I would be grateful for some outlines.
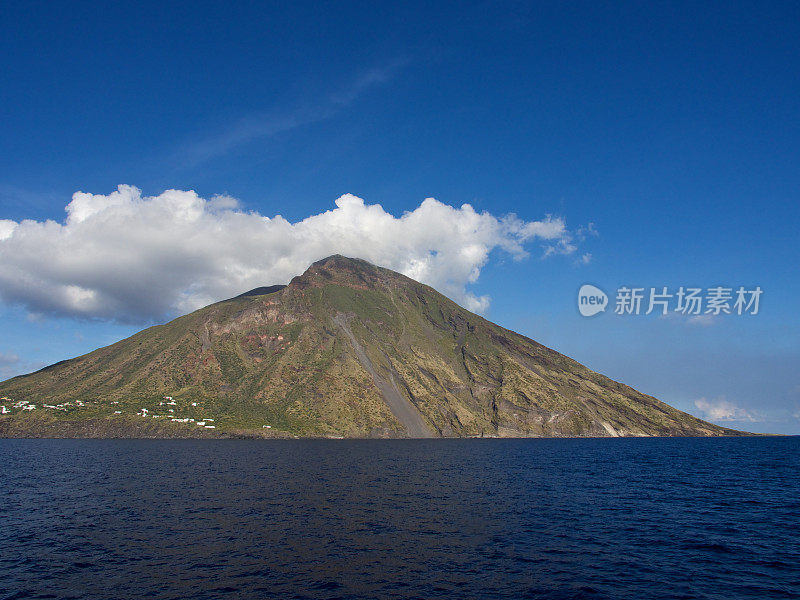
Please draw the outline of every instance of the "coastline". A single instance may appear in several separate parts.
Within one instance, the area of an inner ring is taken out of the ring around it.
[[[81,420],[41,419],[18,419],[0,418],[0,439],[140,439],[144,440],[191,439],[219,440],[228,439],[245,439],[258,440],[269,439],[366,440],[463,439],[597,439],[624,438],[723,438],[746,437],[774,437],[780,434],[744,432],[732,431],[725,435],[689,435],[679,432],[674,434],[619,436],[586,434],[582,435],[484,435],[462,436],[437,436],[430,438],[419,438],[397,435],[380,434],[371,436],[321,435],[301,435],[279,430],[229,429],[212,431],[206,429],[188,428],[181,424],[126,417],[96,418]]]

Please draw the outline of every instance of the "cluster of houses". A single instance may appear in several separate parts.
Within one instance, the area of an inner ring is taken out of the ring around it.
[[[7,397],[1,397],[0,402],[5,403],[0,406],[0,414],[8,414],[12,412],[9,407],[28,411],[32,411],[37,409],[37,405],[33,404],[26,400],[15,401]],[[67,412],[70,407],[83,407],[87,404],[80,400],[73,402],[66,402],[59,404],[48,404],[44,403],[40,406],[45,409],[56,410]],[[114,404],[119,404],[118,400],[111,403]]]
[[[216,429],[215,419],[211,418],[196,419],[187,417],[186,418],[176,417],[174,408],[167,408],[167,414],[153,414],[146,408],[141,408],[136,414],[141,417],[149,417],[157,419],[168,419],[172,422],[183,423],[194,423],[196,426],[208,429]],[[36,410],[36,405],[32,404],[25,400],[15,401],[6,397],[1,397],[0,402],[5,403],[0,406],[0,414],[8,414],[12,412],[8,407],[30,411]],[[49,404],[41,404],[45,409],[67,411],[70,406],[81,407],[86,406],[83,401],[78,400],[73,403],[69,402],[55,405]],[[164,396],[163,401],[159,402],[159,406],[172,407],[177,406],[176,401],[170,396]],[[113,414],[117,415],[122,414],[122,410],[115,410]],[[191,407],[197,407],[197,402],[192,402]],[[111,404],[117,405],[120,401],[112,401]]]
[[[22,400],[14,402],[13,400],[7,397],[0,398],[0,402],[6,402],[12,406],[10,407],[30,411],[36,410],[36,405],[30,403],[26,400]],[[12,411],[4,404],[0,406],[0,414],[7,414]]]
[[[185,423],[195,423],[197,426],[209,429],[215,429],[216,425],[212,424],[216,421],[211,418],[206,418],[199,420],[192,418],[181,418],[174,416],[175,408],[166,409],[169,414],[151,414],[147,408],[141,408],[136,414],[141,417],[149,417],[157,419],[168,419],[172,422]],[[177,404],[171,396],[165,396],[164,401],[159,402],[159,406],[176,406]],[[192,402],[191,406],[196,407],[198,402]]]

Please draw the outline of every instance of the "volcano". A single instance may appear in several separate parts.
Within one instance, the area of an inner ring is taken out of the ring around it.
[[[1,436],[96,437],[337,437],[360,438],[499,437],[714,436],[743,434],[695,418],[635,389],[612,380],[547,347],[467,311],[432,288],[393,271],[359,260],[336,255],[317,262],[285,286],[262,287],[140,332],[117,343],[0,384],[0,394],[10,413],[0,416]]]

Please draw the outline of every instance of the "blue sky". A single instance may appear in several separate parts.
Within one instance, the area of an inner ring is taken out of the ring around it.
[[[298,221],[336,209],[335,200],[348,192],[398,218],[431,197],[458,210],[465,202],[498,220],[513,212],[522,224],[561,218],[574,252],[543,256],[560,238],[531,237],[522,241],[527,258],[490,244],[477,281],[447,280],[448,262],[428,277],[452,295],[490,296],[486,316],[691,413],[734,427],[800,434],[800,320],[797,313],[800,206],[799,95],[800,7],[790,3],[556,4],[479,3],[388,6],[357,4],[232,7],[227,3],[139,3],[134,6],[11,2],[2,11],[0,111],[0,219],[45,231],[46,220],[66,224],[65,208],[77,191],[109,197],[121,183],[140,188],[132,207],[169,189],[194,190],[201,199],[227,195],[238,200],[236,211]],[[17,285],[21,268],[48,269],[12,237],[0,242],[0,376],[8,376],[103,346],[182,309],[176,300],[164,310],[123,302],[111,313],[43,305],[41,286],[57,277],[38,273],[36,282]],[[699,324],[685,319],[603,314],[587,319],[577,314],[576,290],[589,281],[612,295],[619,286],[760,286],[764,291],[759,315],[725,316]],[[136,270],[113,274],[118,290],[136,286]],[[59,258],[77,250],[66,241],[41,250]],[[75,270],[76,286],[90,287],[84,266]],[[229,287],[208,285],[207,298]],[[273,262],[273,248],[258,260]],[[339,252],[359,250],[343,242]]]

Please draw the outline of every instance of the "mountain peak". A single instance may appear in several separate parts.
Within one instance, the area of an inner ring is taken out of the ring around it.
[[[302,289],[330,284],[335,284],[349,287],[368,288],[387,286],[391,280],[408,279],[402,275],[391,270],[379,267],[363,259],[347,257],[339,254],[335,254],[314,262],[303,274],[292,279],[289,285],[293,288]]]
[[[307,270],[317,269],[322,268],[334,270],[339,269],[348,269],[363,268],[374,269],[375,265],[363,259],[359,258],[348,257],[340,254],[335,254],[314,262]]]

